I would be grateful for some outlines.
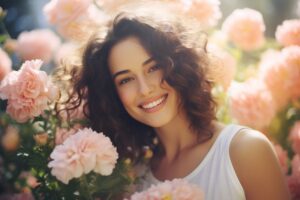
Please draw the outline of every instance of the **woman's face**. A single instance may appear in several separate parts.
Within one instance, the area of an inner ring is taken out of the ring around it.
[[[112,77],[122,104],[129,114],[136,120],[153,127],[162,127],[171,121],[178,114],[179,100],[177,92],[165,81],[162,82],[163,76],[163,72],[161,67],[149,54],[140,43],[138,39],[134,37],[129,37],[116,44],[111,50],[108,60]]]

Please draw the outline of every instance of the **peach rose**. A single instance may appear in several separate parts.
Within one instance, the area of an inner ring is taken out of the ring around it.
[[[259,48],[263,45],[265,40],[264,35],[265,27],[262,15],[258,11],[247,8],[242,9],[237,9],[233,11],[233,13],[228,16],[225,20],[222,26],[222,31],[227,34],[228,39],[234,43],[238,47],[246,51],[250,51]]]
[[[38,29],[40,30],[35,30],[28,32],[23,32],[18,36],[17,41],[17,46],[16,51],[23,60],[41,59],[42,60],[46,63],[50,61],[52,57],[54,52],[58,47],[60,44],[60,40],[58,36],[53,32],[51,30],[45,29]]]
[[[112,144],[109,138],[100,133],[95,132],[89,128],[85,128],[78,131],[76,134],[72,135],[65,140],[63,144],[57,145],[51,154],[52,161],[49,162],[48,167],[52,168],[51,172],[53,176],[56,176],[56,178],[66,184],[73,178],[77,178],[84,174],[88,174],[89,172],[93,171],[102,175],[110,175],[114,168],[117,161],[118,155],[116,149]]]
[[[232,117],[236,119],[241,124],[245,125],[261,130],[270,124],[271,121],[275,115],[275,111],[276,105],[269,90],[267,88],[264,83],[259,80],[250,79],[242,83],[233,82],[229,89],[229,107]]]
[[[277,27],[275,35],[278,42],[284,46],[296,45],[300,45],[300,19],[293,19],[291,20],[287,20],[283,21],[283,23]]]
[[[2,142],[1,140],[2,146],[6,151],[15,151],[19,146],[20,141],[19,130],[15,127],[10,125],[6,128],[5,133],[2,137]]]
[[[12,69],[12,62],[11,60],[5,51],[0,48],[0,82]]]
[[[289,134],[289,141],[290,139],[292,143],[292,147],[294,151],[294,152],[300,155],[300,121],[297,121],[293,126]]]

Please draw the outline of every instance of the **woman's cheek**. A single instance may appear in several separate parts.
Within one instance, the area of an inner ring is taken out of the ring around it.
[[[119,88],[118,91],[118,92],[120,99],[122,102],[124,106],[133,104],[134,103],[135,95],[136,97],[135,89],[131,86],[124,86],[123,88]]]

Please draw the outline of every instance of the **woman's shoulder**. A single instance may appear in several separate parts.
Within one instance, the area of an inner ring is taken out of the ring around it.
[[[287,199],[286,192],[286,186],[283,179],[283,175],[281,171],[280,166],[276,154],[272,144],[265,135],[258,131],[249,129],[242,129],[239,133],[234,136],[230,145],[230,157],[235,171],[237,175],[239,180],[243,187],[247,196],[251,199],[262,199],[265,197],[273,197],[268,199]],[[277,197],[273,196],[277,193]],[[274,189],[277,190],[275,193]]]

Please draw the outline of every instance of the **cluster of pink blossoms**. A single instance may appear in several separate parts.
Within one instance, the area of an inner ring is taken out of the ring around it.
[[[130,198],[130,200],[162,200],[166,199],[179,200],[203,200],[204,198],[204,194],[202,190],[197,186],[193,184],[191,184],[186,181],[182,179],[175,179],[171,181],[166,181],[161,183],[157,185],[153,185],[148,189],[145,191],[138,193],[134,193]]]
[[[61,145],[57,145],[53,151],[50,156],[53,160],[49,162],[48,167],[52,168],[51,173],[59,180],[66,184],[72,179],[81,177],[83,174],[87,174],[93,171],[102,175],[110,175],[112,172],[116,164],[118,156],[116,149],[112,144],[109,138],[105,136],[101,133],[94,132],[93,129],[85,128],[80,130],[75,134],[68,137]]]
[[[31,61],[26,61],[21,67],[19,71],[13,71],[8,74],[2,81],[0,87],[0,98],[8,100],[7,112],[12,118],[21,123],[25,122],[30,119],[42,114],[44,110],[48,108],[48,104],[58,98],[58,91],[57,87],[53,84],[51,80],[44,71],[40,71],[40,67],[42,66],[42,60],[33,60]]]
[[[265,27],[262,15],[258,11],[247,8],[242,9],[237,9],[230,15],[226,18],[222,26],[222,31],[227,35],[228,39],[234,43],[235,45],[243,50],[250,51],[259,48],[264,44],[265,40],[264,34],[265,30]]]

